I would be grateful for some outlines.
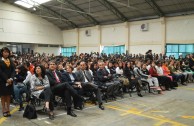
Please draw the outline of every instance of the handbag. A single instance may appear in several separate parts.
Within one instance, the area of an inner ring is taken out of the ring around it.
[[[34,105],[32,104],[27,104],[27,105],[24,111],[23,118],[32,119],[36,119],[37,117],[36,109]]]
[[[123,83],[123,85],[129,85],[129,81],[128,78],[127,78],[123,76],[122,76],[117,79],[121,80]]]

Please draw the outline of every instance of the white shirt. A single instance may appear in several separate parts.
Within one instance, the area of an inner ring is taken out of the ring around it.
[[[86,77],[84,73],[84,71],[82,71],[84,76],[85,82],[89,82]]]
[[[71,74],[69,74],[70,77],[72,82],[76,81],[75,80],[74,76]]]
[[[118,66],[116,69],[116,74],[124,75],[123,74],[123,69],[120,69]]]
[[[164,75],[163,72],[163,71],[162,67],[155,66],[156,70],[157,70],[157,74],[160,75]]]
[[[24,84],[28,84],[26,83],[30,82],[31,77],[32,75],[30,71],[27,71],[27,75],[24,81],[23,82]]]
[[[149,71],[149,70],[151,67],[151,65],[147,65],[147,67],[146,67],[148,71]]]

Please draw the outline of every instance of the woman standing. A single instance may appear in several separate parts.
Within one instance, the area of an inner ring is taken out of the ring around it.
[[[10,51],[7,47],[3,47],[1,50],[0,65],[0,92],[2,108],[3,115],[4,117],[8,117],[11,116],[10,111],[10,105],[11,95],[13,91],[13,81],[15,72],[14,67],[14,63],[10,60],[9,55],[10,57]]]
[[[44,99],[45,103],[45,106],[47,113],[48,111],[49,117],[52,121],[54,118],[54,114],[53,112],[54,108],[52,100],[53,99],[52,96],[53,98],[52,92],[50,88],[50,84],[48,78],[45,74],[46,73],[45,68],[41,65],[36,65],[34,73],[35,74],[31,77],[30,81],[31,83],[31,87],[32,95],[38,98],[43,99]]]

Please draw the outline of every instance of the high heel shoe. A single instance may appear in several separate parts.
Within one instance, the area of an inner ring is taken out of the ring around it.
[[[9,117],[8,116],[7,112],[3,112],[3,116],[5,117]]]
[[[7,113],[7,117],[10,117],[11,116],[10,111],[5,112]]]

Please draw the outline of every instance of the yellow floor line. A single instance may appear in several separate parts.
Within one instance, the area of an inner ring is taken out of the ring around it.
[[[179,88],[189,90],[194,90],[194,88],[182,87],[177,87]]]
[[[182,118],[189,119],[194,119],[194,116],[182,116]]]
[[[17,110],[18,112],[19,107],[20,106],[16,107],[12,110],[11,109],[10,114],[14,114]],[[3,117],[1,118],[0,119],[0,125],[5,121],[6,121],[7,118],[10,118],[8,117]]]
[[[115,106],[108,105],[105,107],[112,109],[120,111],[125,113],[126,115],[126,113],[135,115],[144,117],[156,120],[163,122],[172,124],[174,126],[187,126],[187,125],[177,122],[164,118],[160,117],[160,118],[148,115],[143,114],[140,112],[135,112],[137,111],[133,112],[135,111],[125,110],[121,109]]]
[[[160,126],[165,123],[167,122],[161,121],[157,122],[159,123],[154,124],[154,126]]]

